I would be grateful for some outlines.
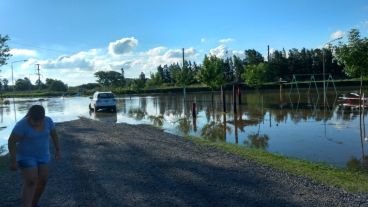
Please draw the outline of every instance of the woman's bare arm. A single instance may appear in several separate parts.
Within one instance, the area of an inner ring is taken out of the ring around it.
[[[16,163],[16,142],[17,142],[22,138],[12,133],[9,138],[8,141],[8,147],[9,153],[11,157],[11,164],[10,169],[13,170],[17,170]]]
[[[51,130],[51,135],[52,139],[55,149],[55,159],[60,159],[61,157],[59,142],[58,136],[55,128]]]

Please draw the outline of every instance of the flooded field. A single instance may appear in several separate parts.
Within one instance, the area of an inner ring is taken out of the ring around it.
[[[360,127],[359,111],[341,107],[338,103],[336,94],[332,91],[328,94],[325,104],[321,94],[301,92],[299,96],[296,92],[289,94],[287,90],[283,95],[276,92],[242,92],[241,98],[236,97],[237,105],[234,111],[232,92],[226,92],[225,114],[221,96],[219,92],[214,93],[213,100],[211,93],[187,93],[185,97],[181,94],[169,94],[145,96],[118,97],[117,113],[105,112],[90,112],[88,108],[89,97],[74,97],[35,99],[15,99],[14,105],[11,98],[9,105],[0,105],[0,145],[5,145],[14,123],[25,115],[29,106],[36,103],[41,104],[45,107],[47,115],[53,118],[56,123],[76,119],[80,116],[86,117],[105,122],[119,123],[123,122],[131,124],[151,124],[162,128],[168,132],[180,135],[190,135],[201,136],[213,141],[227,142],[265,150],[312,161],[324,162],[341,167],[358,165],[367,152],[368,140],[364,135],[366,127]],[[195,103],[195,114],[193,114],[193,103]]]

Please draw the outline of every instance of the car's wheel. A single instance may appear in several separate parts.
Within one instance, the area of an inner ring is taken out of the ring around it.
[[[99,108],[95,106],[94,108],[94,112],[97,112]]]

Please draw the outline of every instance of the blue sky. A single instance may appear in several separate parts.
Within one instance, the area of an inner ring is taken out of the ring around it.
[[[42,79],[49,78],[59,79],[72,86],[95,81],[93,73],[100,70],[119,70],[124,67],[126,77],[137,77],[143,71],[148,77],[150,72],[155,72],[158,65],[180,61],[180,48],[186,48],[186,58],[194,61],[201,62],[205,53],[224,57],[226,49],[231,54],[242,56],[245,49],[256,49],[266,56],[268,44],[271,49],[312,48],[320,47],[335,36],[339,36],[354,28],[359,28],[363,37],[368,35],[368,2],[361,0],[292,0],[267,1],[229,0],[224,1],[206,0],[188,0],[184,1],[166,0],[139,0],[131,1],[115,0],[103,1],[81,0],[61,0],[57,1],[41,0],[0,0],[0,34],[7,34],[12,38],[9,42],[13,55],[9,62],[26,59],[26,63],[13,63],[15,78],[29,77],[34,82],[37,77],[35,73],[36,63],[41,64]],[[11,80],[10,64],[0,67],[2,77]]]

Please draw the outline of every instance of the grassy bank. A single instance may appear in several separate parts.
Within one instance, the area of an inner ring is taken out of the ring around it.
[[[261,150],[245,148],[245,147],[233,144],[223,143],[215,143],[196,137],[186,137],[186,139],[207,147],[213,147],[221,149],[227,152],[232,153],[257,162],[292,174],[310,178],[324,184],[335,186],[351,192],[368,192],[368,171],[356,171],[345,169],[341,169],[329,166],[325,164],[315,163],[297,159],[285,157],[277,154],[271,153]]]
[[[96,91],[111,91],[118,95],[128,95],[126,94],[134,95],[138,94],[142,95],[149,94],[176,93],[183,93],[183,88],[178,86],[170,85],[165,85],[163,86],[151,87],[138,90],[132,90],[128,88],[124,87],[104,87],[86,88],[78,86],[74,87],[70,87],[68,91],[66,92],[43,90],[15,91],[16,92],[7,91],[2,94],[2,97],[6,98],[11,97],[48,97],[69,96],[74,96],[77,94],[86,96],[90,96]],[[360,84],[360,79],[347,79],[345,80],[335,80],[334,83],[337,87],[354,87],[358,88]],[[186,92],[209,92],[212,90],[210,88],[202,84],[194,84],[186,87]],[[260,86],[259,90],[279,90],[279,82],[268,82]],[[310,84],[310,81],[298,81],[298,88],[309,88]],[[242,90],[249,90],[253,91],[255,89],[249,86],[244,83],[239,84]],[[227,84],[223,86],[223,90],[229,91],[233,90],[233,84]],[[296,88],[295,83],[288,82],[284,84],[284,89],[289,89],[292,85]],[[316,81],[316,85],[320,88],[324,87],[323,86],[323,81]],[[368,85],[368,81],[367,79],[363,81],[363,86]],[[333,86],[331,81],[325,81],[330,85],[328,86],[332,88]],[[221,89],[219,88],[213,90],[218,91]],[[311,87],[315,87],[313,82]]]
[[[2,94],[2,97],[5,98],[14,97],[18,98],[23,97],[30,97],[28,98],[37,97],[50,97],[67,96],[71,96],[77,94],[74,92],[65,92],[49,91],[45,91],[32,90],[28,91],[17,91],[13,93],[14,92],[6,92]]]

